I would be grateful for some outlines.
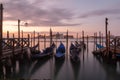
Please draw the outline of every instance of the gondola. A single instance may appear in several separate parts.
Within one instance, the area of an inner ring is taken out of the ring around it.
[[[70,50],[70,59],[74,62],[80,62],[79,53],[76,46],[75,47],[74,43],[71,43]]]
[[[34,54],[31,55],[32,59],[37,59],[50,57],[54,52],[56,44],[55,46],[54,42],[50,47],[45,48],[44,50],[39,52],[40,53]]]
[[[79,42],[79,43],[83,49],[86,49],[86,44],[82,41]]]
[[[63,43],[61,42],[59,46],[56,51],[55,58],[57,60],[65,59],[65,47]]]
[[[80,53],[82,46],[81,44],[76,41],[75,42],[74,47],[76,48],[78,55]]]

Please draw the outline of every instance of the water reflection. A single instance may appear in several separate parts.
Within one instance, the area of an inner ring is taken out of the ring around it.
[[[35,63],[29,73],[31,76],[33,74],[39,69],[46,63],[50,60],[50,56],[49,58],[45,58],[41,59],[35,61]]]
[[[69,55],[69,51],[66,55],[66,56],[64,61],[56,62],[54,58],[54,57],[49,58],[45,59],[37,60],[33,61],[29,60],[22,60],[24,59],[19,60],[15,60],[14,64],[11,65],[13,66],[8,66],[11,64],[11,60],[8,59],[6,62],[6,64],[0,63],[0,78],[1,80],[6,79],[12,79],[16,80],[23,79],[35,79],[46,80],[44,79],[53,80],[120,80],[120,62],[114,63],[107,63],[102,59],[99,57],[94,57],[92,53],[93,47],[93,43],[89,43],[88,48],[85,49],[87,50],[82,50],[80,54],[79,55],[80,59],[80,63],[78,64],[75,63],[75,64],[71,62]],[[8,65],[6,69],[5,65]]]
[[[99,62],[103,68],[106,73],[106,80],[120,80],[120,73],[117,72],[117,68],[120,67],[120,66],[116,66],[120,64],[116,64],[119,62],[107,62],[103,60],[100,56],[96,56],[96,58]]]
[[[65,59],[62,60],[60,61],[61,60],[57,61],[55,59],[55,65],[54,72],[55,70],[54,75],[54,80],[56,80],[57,76],[58,76],[59,72],[61,69],[65,61]]]
[[[74,78],[74,80],[80,80],[78,79],[80,67],[80,61],[76,63],[71,60],[70,60],[73,72]]]

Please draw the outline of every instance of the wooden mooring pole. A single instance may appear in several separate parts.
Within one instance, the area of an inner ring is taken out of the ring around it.
[[[78,32],[76,36],[76,41],[78,41]]]
[[[110,47],[110,30],[108,33],[108,53],[109,55]]]
[[[50,47],[52,44],[52,31],[50,27]]]
[[[89,40],[88,42],[89,36],[87,34],[87,47],[88,49],[88,44]]]
[[[18,18],[18,41],[20,44],[20,20]]]
[[[99,31],[99,43],[101,46],[101,31]],[[100,47],[100,51],[101,53],[101,49]]]
[[[38,34],[38,50],[40,50],[40,43],[39,36],[39,32]]]
[[[35,46],[35,31],[33,32],[34,36],[32,37],[34,37],[33,42],[33,46]]]
[[[9,31],[7,31],[7,39],[9,39]]]
[[[115,36],[114,43],[114,55],[116,53],[116,49],[117,39]]]
[[[68,31],[67,29],[66,36],[66,52],[68,55]]]
[[[99,33],[99,43],[101,46],[101,30]]]
[[[96,37],[94,32],[94,49],[93,50],[95,51],[96,44],[95,43],[95,37]]]
[[[97,52],[97,45],[96,47],[97,41],[97,31],[95,34],[95,39],[96,37],[95,42],[96,50]]]
[[[13,33],[13,38],[12,49],[12,54],[14,57],[15,47],[14,48],[15,43],[14,34]]]
[[[44,33],[44,50],[46,47],[46,35]]]
[[[30,35],[28,33],[28,45],[26,46],[30,47]]]
[[[32,46],[32,38],[33,40],[32,36],[32,32],[31,35],[31,48]]]
[[[105,27],[106,39],[106,53],[108,53],[108,18],[105,18]]]
[[[0,59],[2,56],[2,45],[3,33],[3,6],[4,5],[0,4]],[[1,61],[0,62],[0,78],[5,75],[2,74],[4,74],[3,69],[3,65]]]
[[[84,31],[82,31],[82,39],[84,45]]]
[[[24,47],[23,42],[23,30],[22,33],[22,42],[21,46],[22,44],[22,48],[21,52],[23,53],[23,45]]]
[[[101,44],[103,47],[104,43],[103,45],[104,41],[103,33],[101,33],[101,40],[102,42]]]
[[[2,29],[3,25],[3,6],[4,5],[0,4],[0,58],[2,55],[2,45],[3,33],[3,27]]]

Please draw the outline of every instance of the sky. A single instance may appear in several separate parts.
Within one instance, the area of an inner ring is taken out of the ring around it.
[[[21,30],[23,30],[25,32],[31,32],[35,30],[37,32],[48,32],[50,28],[54,31],[57,32],[66,32],[67,30],[72,33],[81,33],[83,29],[85,31],[85,35],[93,35],[95,31],[96,32],[102,31],[100,32],[105,33],[105,19],[107,16],[108,20],[108,28],[111,32],[112,35],[119,35],[120,33],[120,29],[119,24],[120,26],[120,0],[0,0],[0,3],[2,3],[4,8],[4,16],[3,29],[4,33],[8,30],[11,32],[17,32],[17,20],[20,19],[21,21],[20,26],[21,24]],[[28,25],[23,25],[26,23],[28,23]]]

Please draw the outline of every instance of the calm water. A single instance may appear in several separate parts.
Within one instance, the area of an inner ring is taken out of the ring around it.
[[[69,53],[67,54],[66,52],[66,55],[65,60],[58,63],[56,63],[54,57],[52,57],[49,59],[37,61],[37,60],[32,62],[28,62],[24,61],[22,62],[16,61],[15,69],[13,73],[12,74],[8,74],[4,75],[4,79],[8,77],[8,78],[17,79],[31,79],[48,80],[120,80],[120,63],[118,62],[115,64],[108,64],[103,62],[99,57],[97,58],[92,54],[93,48],[93,43],[91,42],[89,42],[88,49],[84,50],[82,50],[79,56],[80,56],[80,64],[74,64],[70,61],[69,57]],[[43,49],[43,43],[42,41],[40,48]],[[57,43],[57,47],[59,44],[60,43]],[[47,42],[47,46],[49,45]],[[64,43],[66,46],[65,42]],[[70,41],[69,44],[70,46]]]

